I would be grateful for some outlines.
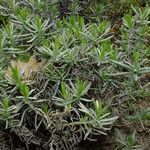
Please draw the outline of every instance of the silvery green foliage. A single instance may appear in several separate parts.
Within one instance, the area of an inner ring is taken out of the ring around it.
[[[137,144],[137,138],[136,131],[135,131],[131,134],[129,134],[127,135],[118,130],[116,131],[117,135],[117,139],[116,139],[119,144],[118,148],[115,148],[119,150],[120,148],[124,150],[144,150],[148,148],[148,145]]]
[[[150,72],[150,68],[148,65],[149,49],[146,44],[146,34],[148,29],[149,19],[149,7],[144,10],[133,8],[135,15],[127,14],[123,17],[123,23],[120,30],[121,34],[120,40],[112,43],[113,36],[111,32],[111,26],[109,22],[105,20],[101,21],[97,20],[98,23],[86,23],[84,18],[78,15],[81,9],[78,1],[71,3],[70,8],[72,15],[59,19],[58,0],[40,0],[4,0],[0,7],[0,11],[1,15],[6,16],[9,21],[1,27],[0,42],[0,51],[3,59],[0,60],[0,65],[6,60],[4,56],[11,60],[12,55],[20,59],[20,55],[25,56],[33,54],[45,62],[44,70],[39,72],[39,76],[32,81],[24,81],[21,77],[17,68],[12,68],[13,82],[11,83],[5,79],[4,71],[8,65],[3,65],[0,68],[0,85],[4,85],[0,89],[2,100],[0,104],[0,120],[6,123],[6,128],[10,128],[22,139],[27,143],[31,143],[46,149],[63,150],[70,150],[84,139],[92,139],[94,135],[107,135],[107,131],[109,131],[118,117],[116,115],[112,115],[109,106],[105,106],[104,102],[110,101],[122,105],[122,100],[134,99],[138,96],[144,97],[148,92],[149,82],[143,85],[140,80],[143,76]],[[39,140],[40,136],[35,135],[38,132],[44,137]],[[102,96],[102,102],[98,99]],[[34,132],[29,129],[33,127]],[[47,132],[47,137],[44,136]]]

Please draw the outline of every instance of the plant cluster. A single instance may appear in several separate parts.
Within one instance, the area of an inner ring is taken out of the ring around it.
[[[131,6],[130,12],[123,16],[119,37],[115,37],[112,31],[112,24],[107,17],[107,11],[105,4],[110,7],[110,3],[105,1],[98,3],[95,1],[89,3],[89,7],[85,8],[85,1],[81,1],[37,0],[2,0],[0,7],[1,16],[3,17],[0,32],[0,122],[5,129],[9,130],[20,137],[21,141],[25,143],[28,149],[36,148],[56,150],[65,150],[78,149],[77,146],[82,140],[94,140],[100,136],[106,135],[111,129],[115,122],[123,117],[122,121],[131,117],[140,122],[144,118],[142,122],[142,127],[146,126],[149,119],[149,110],[135,114],[134,104],[141,99],[146,102],[145,97],[149,96],[149,76],[150,71],[149,62],[150,49],[148,41],[149,21],[150,10],[147,6],[142,9],[138,7]],[[43,63],[43,69],[40,69],[36,75],[24,81],[22,70],[9,62],[13,59],[19,60],[24,66],[33,55],[35,56],[38,61]],[[138,143],[135,137],[135,132],[128,137],[122,136],[119,131],[118,148],[130,149],[137,148],[143,148],[143,145]],[[11,80],[6,79],[6,71],[8,67],[11,68]],[[129,115],[132,111],[132,116]]]

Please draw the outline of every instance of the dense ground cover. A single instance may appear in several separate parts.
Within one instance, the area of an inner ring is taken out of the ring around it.
[[[148,150],[150,146],[150,84],[150,64],[149,60],[150,54],[150,37],[149,33],[150,15],[149,1],[121,0],[87,1],[55,0],[51,1],[47,0],[2,0],[0,3],[0,86],[0,149],[25,149],[29,150],[33,149],[42,150],[71,150],[80,149],[101,150],[105,149],[116,150]]]

